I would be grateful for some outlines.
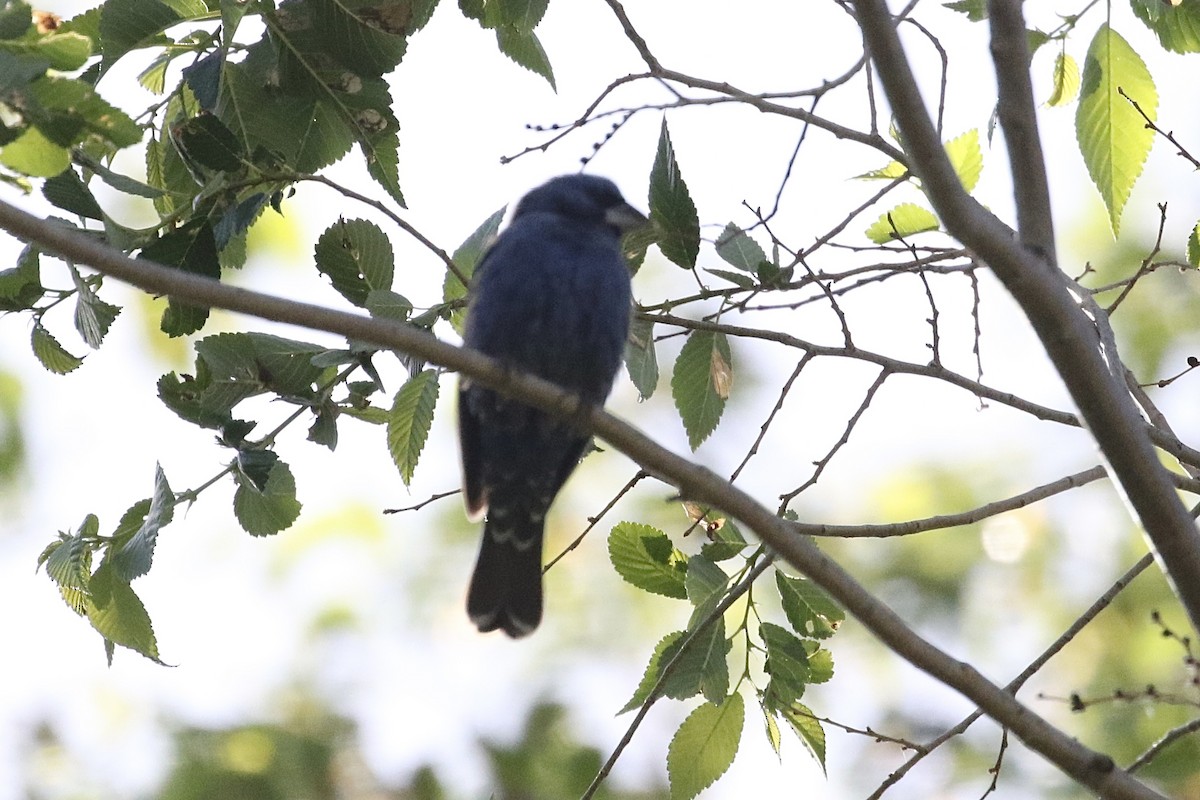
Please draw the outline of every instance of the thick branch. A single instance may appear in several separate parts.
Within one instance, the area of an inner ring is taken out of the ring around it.
[[[961,693],[1072,777],[1107,797],[1146,800],[1163,797],[1115,767],[1111,759],[1086,747],[1022,705],[1012,695],[990,681],[968,664],[958,661],[918,635],[903,620],[853,579],[843,568],[820,551],[812,539],[796,535],[787,522],[722,477],[659,446],[631,426],[598,408],[580,409],[578,399],[546,381],[507,370],[481,354],[442,342],[426,332],[394,321],[364,317],[250,291],[127,256],[65,226],[33,217],[9,204],[0,201],[0,227],[70,261],[81,262],[151,293],[172,295],[193,304],[229,310],[302,327],[317,329],[403,351],[467,375],[473,380],[563,416],[571,416],[589,424],[598,435],[654,475],[676,486],[683,496],[738,518],[789,564],[814,580],[894,652]]]
[[[1028,234],[1030,246],[1024,246],[1009,228],[964,191],[933,128],[884,0],[856,0],[857,12],[879,74],[901,130],[910,162],[948,231],[987,263],[1021,306],[1081,412],[1082,419],[1095,438],[1113,474],[1131,503],[1195,628],[1200,631],[1200,538],[1166,471],[1159,462],[1138,409],[1103,355],[1095,324],[1084,314],[1064,275],[1054,266],[1052,242],[1039,241],[1049,233],[1045,226]],[[1006,77],[999,85],[1008,95],[1000,101],[1029,120],[1035,114],[1031,98],[1019,95]],[[998,5],[999,13],[1020,15],[1019,2]],[[1010,28],[1024,29],[1022,24],[998,26],[995,36],[1008,38]],[[1014,173],[1043,167],[1013,162]],[[1000,62],[1000,69],[1027,68]]]

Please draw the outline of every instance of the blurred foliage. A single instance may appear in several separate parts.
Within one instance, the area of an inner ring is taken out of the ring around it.
[[[174,763],[154,796],[158,800],[454,800],[437,767],[427,764],[416,768],[403,786],[386,786],[371,772],[362,755],[353,723],[311,702],[285,722],[244,724],[222,729],[182,727],[173,730]],[[509,745],[483,739],[477,744],[486,757],[491,798],[498,800],[559,800],[581,795],[603,763],[600,750],[578,742],[564,707],[544,701],[530,709],[519,739]],[[51,730],[43,727],[30,744],[28,762],[36,766],[26,790],[30,800],[62,795],[62,787],[47,788],[59,779],[47,773],[69,772],[60,743]],[[606,784],[594,796],[600,800],[667,800],[666,786],[653,785],[638,789],[619,789]]]

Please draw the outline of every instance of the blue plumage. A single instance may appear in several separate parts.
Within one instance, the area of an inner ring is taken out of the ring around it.
[[[558,177],[529,192],[519,203],[509,225],[484,256],[473,276],[464,343],[515,369],[537,375],[579,395],[586,404],[602,405],[608,395],[621,362],[628,331],[631,302],[630,275],[619,245],[623,232],[645,223],[645,217],[625,202],[613,182],[586,174]],[[459,418],[466,508],[473,519],[487,512],[478,561],[468,594],[468,615],[481,631],[501,629],[514,638],[535,630],[542,616],[541,556],[544,519],[552,501],[581,458],[589,437],[573,425],[464,379],[460,387]]]

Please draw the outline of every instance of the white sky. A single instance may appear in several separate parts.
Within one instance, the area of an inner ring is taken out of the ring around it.
[[[476,536],[453,498],[419,514],[380,517],[378,509],[418,502],[458,481],[449,379],[442,383],[443,404],[411,493],[404,492],[379,430],[345,424],[336,454],[305,444],[302,431],[283,437],[279,449],[296,474],[305,513],[295,528],[269,540],[254,540],[236,529],[228,486],[213,488],[162,532],[152,573],[135,584],[155,623],[167,670],[124,650],[107,669],[98,636],[64,607],[34,559],[56,530],[73,529],[92,511],[109,531],[126,507],[150,491],[156,461],[162,463],[176,491],[203,482],[226,458],[205,433],[179,421],[154,397],[154,380],[169,368],[146,350],[140,314],[129,307],[81,369],[66,378],[45,374],[28,351],[26,317],[0,317],[0,369],[19,374],[24,384],[30,468],[19,492],[0,498],[0,607],[8,608],[0,699],[0,777],[0,800],[21,797],[19,777],[36,773],[48,797],[145,797],[166,768],[162,722],[217,725],[284,714],[290,684],[309,688],[361,724],[368,761],[383,778],[400,779],[425,760],[470,797],[486,792],[476,737],[515,735],[529,701],[542,695],[569,701],[580,737],[608,751],[629,720],[612,716],[636,686],[656,632],[684,623],[679,607],[664,602],[630,610],[631,591],[611,572],[603,539],[611,524],[642,511],[627,503],[549,578],[546,630],[520,644],[475,633],[461,608]],[[523,126],[571,120],[610,79],[642,68],[604,3],[559,1],[538,30],[556,70],[559,93],[492,51],[491,38],[444,1],[391,80],[402,126],[401,174],[413,224],[449,251],[499,206],[551,175],[574,170],[604,126],[502,167],[499,158],[540,140]],[[714,2],[628,3],[630,16],[665,65],[755,91],[811,86],[842,71],[854,50],[853,30],[843,13],[823,5],[758,0],[737,7]],[[845,455],[798,509],[854,522],[854,494],[908,460],[995,452],[1029,464],[1025,488],[1091,464],[1083,437],[1068,434],[1044,446],[1044,431],[998,408],[980,412],[971,396],[898,380],[888,385],[889,416],[869,414]],[[750,111],[693,109],[668,117],[678,158],[705,225],[748,220],[740,202],[769,205],[798,129]],[[703,797],[733,797],[752,787],[806,787],[806,798],[839,798],[868,792],[900,756],[876,757],[870,775],[855,774],[867,744],[830,730],[829,781],[787,737],[782,766],[769,751],[751,703],[741,751],[730,774]],[[883,160],[814,132],[797,165],[779,228],[798,243],[824,230],[876,187],[846,180]],[[902,666],[865,667],[879,652],[863,640],[839,635],[832,644],[840,674],[812,705],[839,720],[865,727],[895,681],[921,689],[912,703],[944,703],[938,714],[953,723],[966,704]],[[304,238],[290,251],[270,251],[234,280],[299,299],[333,303],[339,299],[307,272],[313,241],[336,214],[372,217],[324,188],[303,187],[286,208]],[[752,487],[788,464],[819,458],[860,396],[830,391],[846,370],[815,373],[793,401],[801,406],[743,480]],[[781,383],[769,349],[745,354],[728,421],[696,458],[725,473],[738,463]],[[1009,304],[993,293],[987,312],[1005,334],[986,341],[985,376],[993,385],[1020,388],[1059,408],[1067,403]],[[1073,144],[1073,109],[1043,113],[1064,263],[1079,259],[1069,230],[1098,208]],[[992,93],[982,26],[955,25],[947,137],[987,124]],[[1129,231],[1158,223],[1152,200],[1170,196],[1169,237],[1180,242],[1200,212],[1177,159],[1159,142],[1148,174],[1130,202]],[[589,168],[615,178],[631,201],[642,207],[661,116],[647,111],[626,126]],[[558,544],[568,541],[635,468],[611,453],[584,465],[556,511]],[[667,739],[690,705],[664,701],[651,715],[613,775],[618,782],[662,773]],[[436,260],[383,221],[396,249],[396,288],[421,307],[440,299],[441,269]],[[643,405],[623,378],[611,406],[671,448],[687,450],[664,382],[657,396]],[[879,292],[861,308],[878,314],[878,326],[858,324],[862,345],[894,353],[896,338],[919,333],[920,323],[891,315],[892,296]],[[22,763],[24,736],[40,722],[50,722],[79,767]],[[639,273],[634,289],[642,301],[668,295],[691,278],[660,259]],[[1002,150],[989,150],[979,195],[1010,219]],[[1165,108],[1183,114],[1194,87],[1164,80],[1181,61],[1161,56],[1151,60]],[[1044,643],[1024,632],[1023,651],[993,654],[985,667],[1004,680]],[[1080,603],[1108,581],[1112,560],[1081,546],[1080,555],[1098,573],[1078,589]],[[920,797],[943,777],[933,762],[894,793]],[[314,634],[313,621],[333,608],[355,618],[349,629]],[[1148,58],[1154,49],[1124,9],[1115,24]],[[338,178],[379,196],[355,160],[338,168]],[[667,98],[649,84],[619,96],[621,106]],[[63,314],[51,326],[72,352],[83,352]],[[448,519],[462,529],[455,544],[424,533]],[[1035,63],[1041,96],[1048,94],[1051,52]],[[818,336],[831,333],[817,311],[797,324]],[[132,306],[133,293],[110,282],[105,299]],[[1080,61],[1097,17],[1069,46]],[[1185,438],[1197,416],[1172,402]],[[1121,524],[1100,514],[1093,529],[1115,535]],[[261,328],[255,322],[222,317],[215,326]],[[100,87],[110,100],[123,79],[117,74]],[[981,581],[977,603],[1003,589]],[[337,342],[305,331],[282,330],[295,338]],[[61,2],[45,6],[68,16],[80,7]],[[834,97],[819,110],[842,119]],[[1192,117],[1171,121],[1177,131],[1191,130]],[[265,427],[284,412],[264,406]],[[46,280],[64,280],[47,261]],[[0,241],[8,261],[19,247]],[[935,64],[924,46],[921,69]],[[659,356],[669,364],[677,342]]]

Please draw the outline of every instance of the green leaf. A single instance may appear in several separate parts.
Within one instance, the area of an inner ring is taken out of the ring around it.
[[[70,152],[67,148],[51,141],[37,128],[29,127],[17,139],[0,148],[0,163],[18,173],[32,177],[50,177],[58,174],[70,167]]]
[[[753,288],[755,284],[755,280],[751,277],[742,273],[719,269],[705,268],[705,271],[730,282],[742,288],[748,289]]]
[[[17,257],[17,266],[0,271],[0,311],[16,311],[30,308],[40,300],[45,290],[40,281],[40,251],[33,245],[27,245]]]
[[[102,220],[104,215],[102,210],[88,187],[73,169],[68,168],[57,175],[49,178],[44,182],[42,190],[43,196],[53,205],[72,214],[95,220]]]
[[[716,563],[701,555],[696,555],[688,558],[685,579],[685,587],[688,599],[692,605],[697,607],[707,604],[714,596],[718,598],[723,597],[729,581],[729,577]]]
[[[804,643],[808,656],[809,673],[808,684],[815,684],[827,682],[832,678],[834,671],[833,659],[830,651],[822,647],[818,642],[807,639]]]
[[[736,756],[744,722],[744,702],[740,694],[735,692],[720,704],[706,703],[693,711],[684,721],[672,739],[668,751],[667,764],[672,800],[691,800],[725,773]]]
[[[800,635],[806,638],[823,639],[832,636],[845,618],[845,612],[833,602],[821,588],[811,581],[801,578],[794,578],[777,571],[776,582],[783,609],[793,629]]]
[[[938,219],[931,211],[912,203],[903,203],[885,213],[865,231],[865,235],[875,244],[885,244],[896,239],[903,238],[919,233],[939,229]]]
[[[1110,223],[1114,236],[1118,235],[1122,212],[1134,184],[1140,175],[1153,142],[1154,132],[1146,127],[1145,121],[1129,101],[1119,94],[1120,89],[1137,103],[1150,120],[1155,120],[1158,100],[1153,79],[1140,57],[1124,39],[1105,24],[1100,27],[1092,41],[1085,60],[1080,97],[1076,117],[1077,140],[1087,168],[1109,212]]]
[[[491,215],[465,239],[452,255],[452,261],[461,273],[470,281],[478,264],[495,238],[508,207],[501,207]],[[467,288],[453,271],[446,270],[443,287],[443,302],[447,303],[464,298],[467,294]],[[452,313],[450,321],[455,330],[461,335],[464,331],[465,311],[460,309]]]
[[[213,229],[206,219],[165,233],[142,249],[141,257],[155,262],[214,279],[220,277],[220,264]],[[161,327],[168,336],[175,337],[197,332],[204,324],[210,312],[207,308],[188,304],[171,297],[162,318]]]
[[[1080,75],[1077,63],[1072,56],[1062,52],[1056,56],[1053,74],[1053,91],[1047,101],[1048,105],[1054,107],[1065,105],[1075,100],[1079,92],[1080,86]]]
[[[187,161],[213,171],[236,173],[243,168],[246,155],[238,138],[218,117],[210,113],[204,112],[171,129],[173,140]]]
[[[719,562],[733,557],[741,553],[748,544],[736,523],[715,512],[709,512],[706,516],[707,520],[720,523],[708,525],[708,534],[710,541],[703,545],[700,552],[702,556],[714,562]]]
[[[1192,0],[1131,0],[1133,11],[1158,37],[1163,48],[1176,53],[1200,52],[1200,4]]]
[[[765,727],[765,732],[771,746],[777,757],[781,757],[781,733],[774,715],[763,706],[763,712]]]
[[[399,182],[399,137],[393,132],[385,132],[360,143],[360,148],[367,163],[368,173],[389,195],[400,207],[407,207]]]
[[[727,657],[731,649],[732,643],[726,636],[726,630],[723,618],[718,618],[697,634],[681,660],[686,660],[694,664],[699,674],[699,691],[710,703],[719,703],[729,690],[730,677]],[[720,593],[712,597],[711,601],[697,608],[688,629],[697,626],[703,618],[707,618],[721,598]]]
[[[143,130],[129,116],[100,97],[93,86],[84,81],[56,76],[46,76],[31,83],[29,87],[32,109],[30,113],[35,124],[50,140],[63,147],[69,147],[93,137],[118,148],[128,147],[141,142]]]
[[[339,407],[330,400],[321,405],[311,426],[308,431],[307,440],[327,447],[332,451],[336,449],[338,439],[337,418],[340,413]]]
[[[315,247],[315,257],[318,270],[329,277],[334,288],[355,306],[365,307],[369,293],[373,290],[391,290],[394,266],[392,247],[385,233],[373,222],[360,219],[345,220],[339,219],[322,234]]]
[[[373,289],[368,292],[365,303],[365,307],[372,317],[402,321],[407,321],[413,309],[412,303],[402,295],[387,289]]]
[[[983,167],[982,154],[979,143],[979,134],[978,129],[972,129],[946,143],[944,147],[948,157],[966,191],[971,192],[976,186]]]
[[[175,504],[175,497],[168,483],[161,465],[156,465],[154,492],[149,500],[140,502],[127,511],[113,536],[114,546],[110,551],[107,559],[117,577],[127,582],[147,573],[151,567],[158,531],[172,520]]]
[[[51,68],[63,72],[69,72],[82,68],[92,54],[93,46],[91,39],[79,33],[69,31],[42,36],[35,40],[33,50],[38,55],[49,61]]]
[[[663,255],[675,264],[688,269],[694,268],[699,251],[700,235],[698,214],[682,176],[677,162],[665,119],[662,124],[656,157],[651,171],[649,193],[650,222],[656,235],[656,241]]]
[[[954,2],[947,2],[942,4],[945,8],[965,14],[970,22],[977,22],[986,20],[988,16],[987,0],[954,0]]]
[[[656,528],[638,523],[622,522],[612,528],[608,541],[610,559],[619,575],[628,582],[645,591],[679,599],[686,599],[687,595],[685,584],[687,562],[682,553],[675,549],[667,536]]]
[[[129,648],[160,664],[156,640],[148,613],[140,600],[127,581],[121,580],[109,561],[105,560],[90,578],[89,593],[86,603],[86,613],[91,624],[107,641]]]
[[[1193,266],[1200,267],[1200,222],[1199,220],[1189,233],[1186,248],[1188,262]]]
[[[664,656],[669,648],[673,654],[678,648],[674,647],[684,635],[684,631],[676,631],[666,635],[659,641],[654,650],[642,678],[629,701],[616,713],[620,715],[626,713],[643,705],[657,681],[662,667],[671,656]]]
[[[201,0],[173,0],[169,4],[155,0],[109,0],[104,3],[100,21],[100,31],[104,64],[104,70],[109,69],[116,60],[132,49],[166,43],[166,37],[162,35],[165,30],[182,21],[208,15],[208,9]]]
[[[908,169],[898,161],[892,161],[882,168],[858,175],[856,178],[862,180],[893,180],[905,177],[909,174]]]
[[[409,486],[432,423],[439,394],[438,374],[436,370],[426,369],[414,376],[404,384],[395,396],[388,418],[387,439],[389,451],[405,485]]]
[[[86,615],[86,601],[91,574],[92,548],[89,539],[94,537],[98,529],[98,519],[90,513],[75,535],[62,534],[43,551],[39,559],[39,565],[44,564],[48,576],[56,583],[65,602],[78,614]]]
[[[77,292],[77,299],[74,318],[75,328],[80,335],[91,348],[98,349],[113,322],[119,314],[121,309],[100,299],[90,285],[82,279],[77,269],[72,266],[70,270]]]
[[[548,57],[537,36],[532,30],[525,30],[516,26],[504,25],[496,29],[497,42],[501,52],[517,64],[546,79],[556,92],[556,84],[552,67]]]
[[[790,706],[781,710],[782,715],[814,758],[825,772],[826,741],[825,733],[820,723],[806,706],[799,703],[795,703]]]
[[[759,244],[734,223],[730,222],[718,237],[715,246],[718,256],[731,265],[745,272],[756,273],[760,264],[768,260],[766,255]]]
[[[659,377],[659,371],[653,334],[654,320],[634,318],[631,324],[624,355],[626,369],[642,400],[649,399],[656,390]]]
[[[671,382],[673,397],[688,436],[690,446],[694,451],[713,432],[720,420],[732,386],[733,376],[731,352],[726,335],[721,332],[696,330],[689,335],[676,361]]]
[[[260,492],[251,480],[238,473],[237,478],[238,487],[234,497],[234,512],[242,528],[252,535],[259,536],[272,535],[291,526],[299,516],[301,505],[296,498],[295,480],[287,464],[277,460],[271,468],[265,485]]]
[[[33,352],[45,369],[56,374],[67,374],[82,365],[83,359],[75,356],[66,351],[62,346],[42,325],[40,321],[36,321],[33,327],[31,341]]]
[[[776,709],[787,707],[802,697],[809,680],[808,655],[804,644],[790,632],[780,626],[765,622],[760,626],[760,635],[768,653],[763,670],[772,677],[763,697],[769,708]]]

